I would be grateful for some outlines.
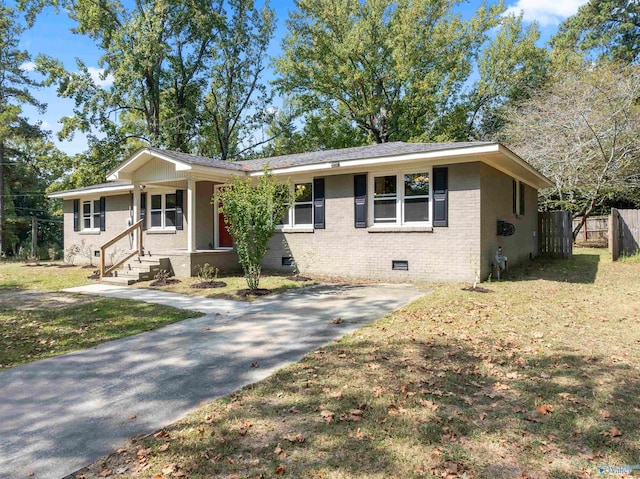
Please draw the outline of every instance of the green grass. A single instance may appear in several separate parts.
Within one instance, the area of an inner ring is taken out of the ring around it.
[[[86,277],[92,274],[93,270],[98,268],[84,268],[76,266],[69,266],[59,262],[43,262],[38,265],[32,263],[10,262],[0,262],[0,290],[16,290],[57,291],[61,289],[88,284],[93,282]]]
[[[169,307],[125,300],[101,298],[59,292],[60,289],[91,283],[86,277],[92,273],[92,269],[77,267],[61,268],[56,264],[50,265],[30,266],[23,263],[0,263],[0,369],[16,366],[24,363],[90,347],[101,343],[161,327],[168,324],[192,317],[196,317],[201,314]]]
[[[131,441],[122,449],[81,473],[84,478],[104,477],[105,471],[122,469],[126,478],[180,477],[199,478],[313,477],[322,478],[438,478],[442,477],[499,478],[529,477],[578,479],[598,476],[599,465],[640,465],[640,295],[640,268],[636,262],[612,263],[604,250],[580,249],[572,260],[539,260],[508,272],[506,281],[483,284],[486,293],[463,291],[464,285],[433,285],[433,293],[272,375],[268,379],[209,404],[155,436]]]
[[[18,308],[0,309],[0,369],[14,366],[28,362],[91,347],[107,341],[113,340],[158,328],[187,318],[201,316],[197,313],[163,306],[126,300],[103,298],[79,298],[80,303],[62,307],[31,310],[25,310]]]
[[[252,300],[257,298],[254,296],[244,296],[239,294],[240,291],[247,289],[247,284],[245,278],[240,275],[221,275],[214,281],[221,281],[227,284],[225,287],[201,289],[190,288],[193,285],[203,281],[198,278],[178,278],[180,283],[163,286],[154,287],[149,285],[154,281],[145,281],[134,284],[137,287],[155,289],[194,296],[238,300]],[[276,273],[265,273],[260,280],[260,288],[271,290],[271,294],[277,294],[292,289],[318,284],[317,280],[309,278],[305,281],[294,279],[290,276]]]

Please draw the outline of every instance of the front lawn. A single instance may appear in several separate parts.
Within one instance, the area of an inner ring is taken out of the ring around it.
[[[21,263],[0,263],[0,369],[6,368],[56,355],[87,348],[111,340],[158,328],[171,323],[201,315],[196,313],[163,306],[124,300],[102,298],[58,292],[60,289],[91,283],[86,277],[92,273],[92,269],[77,267],[60,267],[58,263],[34,266]]]
[[[551,478],[580,479],[600,477],[599,467],[640,465],[640,263],[632,262],[612,263],[604,250],[580,249],[572,260],[536,261],[508,273],[507,281],[482,284],[488,293],[465,291],[466,285],[435,285],[433,293],[282,370],[267,379],[206,406],[177,423],[142,440],[135,440],[107,459],[96,463],[77,477],[107,477],[148,478],[254,478],[258,477],[371,478]]]

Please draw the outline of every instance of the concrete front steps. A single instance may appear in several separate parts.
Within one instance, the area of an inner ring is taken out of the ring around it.
[[[153,280],[161,269],[168,269],[168,264],[169,260],[166,258],[160,258],[140,257],[129,260],[118,269],[113,272],[113,276],[109,277],[103,277],[101,282],[110,284],[129,285],[141,281]]]

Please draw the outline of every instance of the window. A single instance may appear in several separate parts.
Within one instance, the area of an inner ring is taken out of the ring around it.
[[[151,195],[150,210],[151,228],[173,229],[176,228],[177,214],[177,193],[164,194],[166,195],[158,194]]]
[[[283,227],[293,226],[296,227],[306,226],[305,227],[313,226],[313,182],[294,183],[294,201],[293,208],[290,207],[278,224]]]
[[[100,229],[100,200],[87,200],[82,203],[82,219],[83,230],[95,230]]]
[[[430,186],[428,173],[413,173],[404,175],[404,223],[417,222],[425,222],[429,221],[429,192]]]
[[[431,194],[430,171],[411,172],[389,175],[373,176],[373,225],[426,225],[430,223]],[[397,188],[400,183],[403,187]]]
[[[311,182],[307,183],[294,184],[295,198],[293,212],[293,226],[309,225],[313,225],[313,186]]]
[[[396,223],[397,203],[397,175],[391,176],[380,176],[374,178],[374,223]]]

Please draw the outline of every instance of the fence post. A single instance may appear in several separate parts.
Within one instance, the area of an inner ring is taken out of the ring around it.
[[[618,212],[616,208],[612,208],[611,213],[609,218],[608,233],[609,252],[611,253],[612,257],[612,261],[616,261],[619,256],[619,227]]]

